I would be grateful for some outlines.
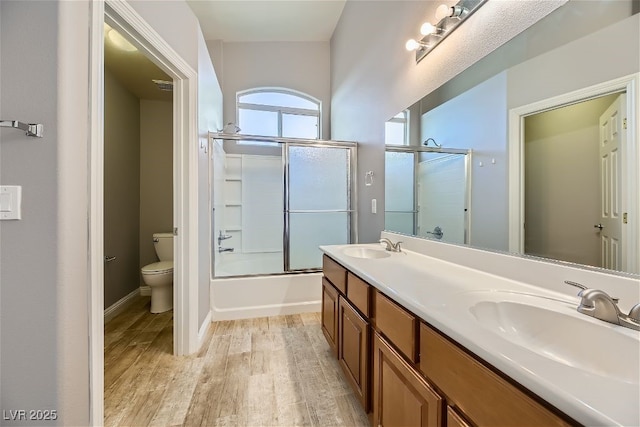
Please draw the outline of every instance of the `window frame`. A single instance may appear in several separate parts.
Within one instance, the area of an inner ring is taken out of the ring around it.
[[[274,112],[277,113],[277,127],[278,133],[277,137],[283,137],[282,133],[283,129],[283,115],[297,115],[313,117],[317,117],[317,136],[315,139],[321,140],[323,134],[322,123],[322,101],[312,96],[302,92],[291,89],[279,87],[259,87],[236,92],[236,123],[241,127],[239,121],[240,109]],[[317,105],[317,110],[310,109],[268,105],[240,102],[240,97],[256,93],[279,93],[297,97],[311,102]]]
[[[406,146],[410,145],[409,140],[409,115],[410,113],[408,109],[402,111],[390,119],[385,122],[385,127],[387,123],[403,123],[403,144],[389,144],[385,139],[385,145],[394,146]],[[403,117],[397,117],[401,115]]]

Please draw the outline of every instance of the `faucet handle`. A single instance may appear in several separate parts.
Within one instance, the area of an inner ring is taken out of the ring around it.
[[[632,308],[630,311],[628,317],[638,322],[640,322],[640,303],[639,303],[632,307]]]
[[[589,288],[579,283],[567,280],[565,280],[564,283],[578,288],[582,290],[578,293],[578,296],[582,296],[584,292],[588,290]],[[619,301],[619,298],[615,297],[609,297],[616,305]],[[640,307],[638,310],[639,310],[640,313]]]

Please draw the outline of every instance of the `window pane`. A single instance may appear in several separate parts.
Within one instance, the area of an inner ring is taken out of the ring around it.
[[[319,110],[319,105],[313,101],[291,94],[276,92],[268,92],[257,92],[241,95],[238,99],[240,103],[246,103],[297,108]]]
[[[318,116],[310,116],[287,114],[283,114],[282,119],[282,137],[292,137],[312,139],[319,139],[318,124]]]
[[[278,136],[278,113],[274,112],[254,110],[244,109],[239,109],[239,123],[238,125],[241,129],[241,133],[249,135],[274,136]]]
[[[385,144],[394,145],[405,145],[406,141],[405,136],[405,123],[391,122],[385,122]]]

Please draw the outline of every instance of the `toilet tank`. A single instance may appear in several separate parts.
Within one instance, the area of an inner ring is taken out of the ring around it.
[[[154,233],[153,236],[154,247],[157,255],[160,261],[173,261],[173,238],[174,237],[172,233]]]

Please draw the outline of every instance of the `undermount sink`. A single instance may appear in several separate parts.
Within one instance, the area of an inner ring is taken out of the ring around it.
[[[390,257],[389,253],[382,249],[378,249],[367,247],[357,246],[352,247],[347,247],[343,249],[343,254],[349,256],[357,258],[376,259]]]
[[[461,298],[467,301],[468,311],[483,328],[519,346],[559,363],[595,374],[612,378],[629,383],[638,384],[640,376],[640,335],[637,331],[623,330],[617,326],[588,317],[575,311],[576,304],[528,294],[523,294],[506,292],[473,292],[474,296]]]

